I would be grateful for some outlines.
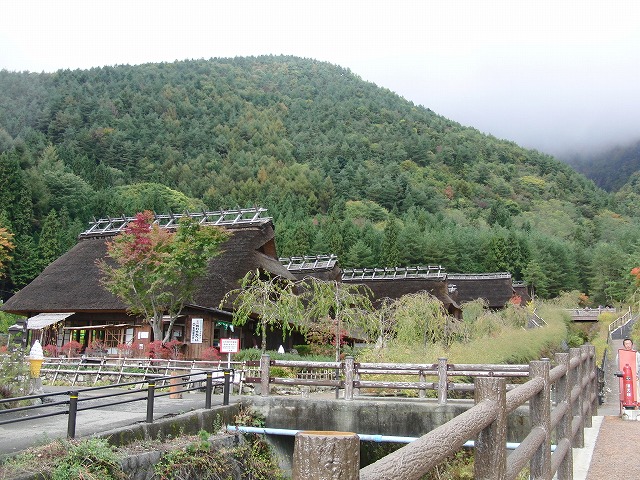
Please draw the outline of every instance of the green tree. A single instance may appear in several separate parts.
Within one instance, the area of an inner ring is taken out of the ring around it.
[[[324,330],[332,330],[335,344],[336,361],[340,360],[340,350],[343,332],[352,333],[353,329],[365,327],[369,314],[374,310],[371,301],[372,293],[369,288],[363,285],[340,282],[333,280],[323,280],[313,277],[309,277],[302,282],[304,301],[306,305],[306,329],[315,326],[328,326]]]
[[[41,264],[41,267],[44,268],[54,261],[61,255],[62,251],[60,240],[61,223],[55,210],[51,210],[45,219],[38,243],[38,247]]]
[[[386,222],[383,234],[381,257],[382,266],[391,267],[399,266],[401,261],[401,251],[399,243],[399,231],[400,229],[396,218],[392,216]]]
[[[4,227],[0,226],[0,277],[2,277],[4,271],[11,259],[11,253],[14,249],[14,245],[12,241],[14,235]]]
[[[175,233],[153,224],[154,216],[149,210],[136,215],[123,232],[107,244],[107,258],[97,263],[103,276],[102,282],[106,289],[124,301],[131,313],[140,316],[151,325],[155,341],[169,342],[173,325],[185,305],[190,302],[198,287],[198,282],[206,273],[210,259],[219,254],[219,245],[229,236],[225,231],[215,227],[203,227],[190,218],[182,218]],[[167,333],[163,336],[163,315],[169,315],[169,321]]]
[[[267,330],[276,326],[282,329],[283,340],[289,332],[297,328],[302,328],[303,306],[300,298],[295,291],[295,283],[279,277],[270,275],[257,270],[248,272],[241,280],[240,287],[227,293],[220,304],[220,308],[225,308],[231,300],[234,308],[232,321],[236,325],[244,325],[252,318],[257,318],[256,333],[261,336],[261,350],[264,355],[267,345]]]
[[[28,235],[15,235],[14,242],[15,247],[13,253],[12,260],[8,268],[10,280],[18,290],[31,282],[40,272],[37,250],[37,246],[32,236]]]
[[[531,286],[532,292],[532,297],[537,295],[543,298],[546,298],[548,294],[548,288],[549,280],[542,267],[537,261],[531,260],[526,266],[523,272],[523,279]]]
[[[451,336],[448,330],[449,324],[449,317],[441,301],[429,293],[421,292],[405,295],[393,302],[391,308],[396,328],[396,340],[401,344],[410,346],[415,345],[427,346],[441,341],[448,346]]]
[[[362,239],[358,239],[349,249],[344,258],[343,266],[348,267],[374,267],[374,256],[371,248]]]

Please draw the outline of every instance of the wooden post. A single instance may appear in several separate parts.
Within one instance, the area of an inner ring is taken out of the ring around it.
[[[270,387],[269,383],[270,379],[270,354],[265,354],[261,356],[260,364],[261,386],[261,396],[269,396],[270,391]]]
[[[448,386],[447,375],[447,358],[439,358],[438,361],[438,405],[445,405],[447,402],[447,390]]]
[[[556,443],[559,445],[570,442],[572,411],[571,413],[570,396],[571,392],[569,380],[569,365],[570,359],[568,353],[555,353],[555,359],[557,364],[562,365],[566,368],[566,372],[556,383],[555,396],[556,408],[566,408],[566,411],[556,426]],[[572,449],[569,448],[563,459],[559,464],[557,471],[557,476],[559,480],[571,480],[573,477],[573,460]],[[560,454],[557,449],[555,454]]]
[[[360,441],[357,434],[349,432],[321,431],[301,431],[296,434],[293,457],[292,474],[292,480],[358,480],[360,465]]]
[[[534,378],[538,377],[543,379],[544,386],[540,392],[530,399],[529,406],[531,429],[542,429],[545,434],[544,442],[538,447],[534,453],[530,463],[530,478],[534,480],[550,478],[551,466],[551,442],[550,431],[551,427],[550,410],[550,381],[549,377],[550,367],[548,358],[543,360],[530,362],[530,378]]]
[[[182,382],[182,378],[175,376],[180,373],[175,370],[171,372],[171,377],[169,381],[170,385],[169,389],[170,393],[169,398],[174,399],[182,399],[182,387],[177,384]]]
[[[581,388],[582,376],[582,362],[580,361],[581,353],[580,348],[570,348],[570,361],[575,361],[576,357],[579,361],[575,368],[571,370],[571,390],[578,388],[579,393],[575,401],[572,405],[572,413],[574,418],[578,420],[579,424],[579,427],[573,440],[573,448],[584,448],[584,424],[582,410],[582,392]]]
[[[345,400],[353,400],[353,395],[354,389],[353,385],[354,379],[354,358],[351,356],[346,356],[344,365],[345,371],[345,391],[344,396]]]
[[[475,398],[476,404],[489,398],[498,404],[496,419],[478,434],[475,445],[474,478],[488,480],[506,480],[506,450],[507,428],[506,399],[506,378],[492,377],[475,379]]]
[[[421,369],[419,372],[419,382],[421,383],[425,383],[426,381],[426,376],[423,370]],[[422,389],[419,389],[419,398],[425,398],[426,396],[426,391],[424,388],[420,388]]]
[[[592,427],[592,416],[597,409],[594,404],[594,394],[597,399],[597,375],[593,378],[595,371],[595,364],[594,360],[595,352],[595,347],[588,345],[583,345],[580,347],[582,355],[586,355],[586,359],[583,365],[583,378],[589,382],[585,385],[586,402],[584,416],[584,425],[587,429]]]

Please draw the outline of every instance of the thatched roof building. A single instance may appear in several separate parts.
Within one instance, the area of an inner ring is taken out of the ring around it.
[[[442,266],[420,266],[418,267],[405,267],[362,269],[344,269],[342,277],[343,282],[362,284],[370,288],[374,296],[374,306],[378,305],[386,298],[397,299],[405,295],[424,291],[439,299],[450,314],[456,317],[460,316],[461,312],[458,303],[448,294],[447,276]]]
[[[460,304],[481,298],[486,300],[489,308],[496,309],[504,308],[515,294],[512,282],[512,277],[510,273],[500,272],[498,273],[462,274],[448,274],[448,282],[451,296]]]
[[[69,331],[92,330],[99,328],[112,327],[119,331],[118,341],[133,340],[134,332],[126,333],[127,328],[143,329],[141,319],[126,315],[126,305],[102,286],[100,282],[101,274],[96,264],[97,260],[106,257],[107,241],[123,230],[131,218],[96,220],[89,229],[81,234],[79,242],[69,251],[49,265],[41,274],[2,305],[2,310],[31,317],[43,313],[68,313],[63,327]],[[258,270],[289,279],[295,279],[280,262],[276,255],[274,228],[271,218],[260,216],[264,209],[248,209],[236,211],[208,212],[187,215],[198,219],[202,225],[221,226],[232,234],[221,246],[222,253],[210,261],[207,275],[201,281],[193,302],[185,310],[185,318],[176,324],[183,329],[175,337],[184,341],[189,341],[190,316],[203,317],[212,324],[209,330],[209,345],[215,344],[215,320],[230,320],[230,305],[220,310],[219,305],[226,293],[238,287],[239,281],[247,272]],[[156,216],[156,222],[163,228],[174,228],[180,216],[175,215]],[[73,335],[67,334],[63,341],[71,339]]]
[[[525,305],[530,302],[532,299],[530,294],[528,285],[523,282],[519,282],[513,281],[513,288],[515,293],[520,299],[520,304]]]

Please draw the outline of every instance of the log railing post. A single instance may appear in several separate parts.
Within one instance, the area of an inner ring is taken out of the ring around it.
[[[555,359],[556,363],[565,367],[565,373],[555,384],[555,400],[557,409],[566,408],[565,414],[561,418],[556,427],[556,444],[560,447],[566,444],[569,446],[564,455],[563,459],[559,464],[557,471],[557,476],[559,480],[571,480],[573,477],[573,458],[571,446],[571,422],[572,416],[570,400],[571,390],[571,386],[569,381],[570,373],[569,368],[570,358],[568,353],[555,353]],[[554,455],[560,455],[560,448],[556,448]]]
[[[594,345],[590,345],[590,350],[592,357],[592,363],[591,370],[594,374],[593,385],[593,391],[595,395],[593,401],[592,416],[598,416],[599,396],[600,392],[599,375],[599,369],[597,361],[596,353],[596,349]]]
[[[353,400],[353,396],[354,386],[353,387],[354,379],[354,358],[351,356],[347,356],[344,363],[345,375],[344,385],[345,391],[344,396],[345,400]]]
[[[269,396],[270,391],[270,387],[269,383],[270,379],[270,354],[262,354],[260,361],[260,367],[261,389],[261,396]]]
[[[301,431],[296,434],[295,439],[292,467],[292,480],[358,480],[360,473],[360,439],[356,433],[323,431]]]
[[[447,370],[447,358],[438,358],[438,405],[445,405],[447,402],[447,391],[448,387]]]
[[[577,365],[571,369],[570,380],[572,393],[577,387],[578,391],[578,394],[574,401],[572,396],[572,412],[574,421],[578,421],[579,425],[577,432],[573,439],[573,448],[584,448],[584,424],[582,418],[582,393],[581,388],[582,374],[581,372],[582,362],[578,361]],[[580,361],[581,353],[580,348],[570,348],[570,362],[577,358]]]
[[[421,383],[425,383],[426,381],[426,376],[423,370],[419,370],[419,382]],[[420,387],[419,392],[419,398],[425,398],[426,396],[426,389]]]
[[[479,377],[475,381],[475,399],[476,403],[489,399],[495,401],[498,407],[496,417],[491,423],[478,434],[475,444],[474,478],[486,480],[502,480],[506,478],[506,458],[507,422],[506,399],[506,378],[494,377],[483,378]]]
[[[595,375],[595,347],[591,345],[584,345],[580,347],[582,353],[586,358],[583,369],[584,380],[588,382],[585,386],[585,396],[587,404],[585,405],[584,420],[584,425],[587,429],[592,427],[592,416],[596,412],[597,408],[594,403],[594,399],[597,398],[597,375]]]
[[[534,480],[550,478],[551,464],[551,439],[550,432],[551,428],[550,407],[550,381],[549,377],[550,365],[548,358],[543,360],[530,362],[530,378],[542,378],[544,386],[537,394],[530,399],[529,406],[531,429],[542,429],[545,434],[544,442],[537,448],[533,454],[530,464],[530,478]]]

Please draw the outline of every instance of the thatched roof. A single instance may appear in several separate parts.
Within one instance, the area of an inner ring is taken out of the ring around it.
[[[481,298],[487,301],[489,308],[503,308],[510,300],[514,294],[514,290],[512,284],[512,278],[510,273],[499,272],[499,273],[463,274],[449,274],[448,279],[451,295],[458,303],[462,303],[475,300]]]
[[[80,240],[73,248],[46,267],[43,272],[30,283],[15,294],[2,306],[2,310],[14,313],[26,315],[36,312],[76,312],[96,310],[105,311],[118,311],[126,309],[125,305],[117,298],[103,288],[99,283],[100,273],[95,261],[106,256],[106,238]]]
[[[244,227],[231,230],[233,236],[222,245],[223,253],[211,261],[207,276],[202,280],[202,284],[194,299],[194,304],[201,306],[216,308],[227,292],[240,287],[239,282],[248,272],[259,269],[272,275],[292,280],[296,280],[280,262],[275,254],[274,231],[272,223],[268,223],[259,228],[253,228]]]
[[[374,305],[378,306],[384,298],[397,299],[407,294],[412,294],[424,291],[438,298],[449,312],[458,311],[459,307],[455,300],[450,297],[447,291],[447,283],[443,277],[427,278],[406,278],[384,279],[367,279],[349,278],[343,277],[343,282],[348,283],[365,285],[373,291],[374,300]]]
[[[106,256],[106,242],[110,237],[100,236],[96,238],[83,238],[69,251],[49,265],[41,274],[2,305],[2,310],[23,315],[28,315],[38,312],[56,312],[125,311],[126,307],[123,302],[103,288],[100,284],[101,275],[95,261]],[[293,278],[275,257],[274,232],[273,225],[270,221],[260,225],[242,226],[228,229],[233,234],[221,246],[223,253],[211,261],[208,275],[201,283],[201,287],[195,297],[193,305],[208,308],[218,308],[220,302],[227,292],[239,286],[238,282],[248,271],[259,269],[288,278]]]

